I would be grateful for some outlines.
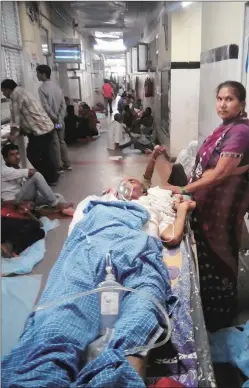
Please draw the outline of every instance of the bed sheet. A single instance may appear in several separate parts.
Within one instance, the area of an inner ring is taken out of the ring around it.
[[[179,298],[179,302],[174,311],[172,318],[172,334],[171,341],[163,347],[151,351],[149,359],[149,364],[147,370],[147,384],[150,385],[156,382],[159,378],[167,376],[172,378],[177,381],[181,382],[185,387],[198,387],[198,372],[197,357],[192,319],[191,314],[191,297],[190,264],[187,250],[184,240],[179,247],[174,249],[170,249],[164,248],[163,253],[163,260],[169,271],[173,294]]]
[[[97,295],[66,301],[61,305],[31,314],[18,344],[9,355],[5,357],[2,363],[2,386],[7,387],[75,387],[110,387],[142,388],[143,382],[124,357],[123,350],[147,344],[158,339],[158,332],[162,333],[161,321],[158,311],[150,301],[143,298],[143,302],[134,293],[123,296],[119,320],[115,323],[115,337],[104,352],[92,362],[84,366],[83,353],[89,344],[99,335],[99,305]],[[171,291],[167,270],[162,262],[161,250],[162,246],[160,241],[142,231],[142,225],[147,222],[149,215],[142,206],[134,203],[91,201],[85,210],[85,217],[75,227],[66,242],[59,257],[50,273],[47,284],[39,303],[44,304],[81,292],[93,289],[104,279],[105,269],[105,257],[107,252],[112,252],[112,265],[118,282],[128,287],[146,292],[158,300],[171,314],[176,304],[176,300]],[[124,379],[124,383],[119,385],[120,379]]]

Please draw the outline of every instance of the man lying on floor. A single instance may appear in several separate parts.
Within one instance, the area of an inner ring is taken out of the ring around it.
[[[139,297],[134,293],[127,293],[123,296],[120,306],[120,314],[115,324],[115,334],[105,350],[94,360],[86,364],[85,357],[88,346],[99,336],[100,322],[100,307],[97,294],[68,300],[69,296],[95,289],[106,277],[106,253],[111,252],[112,269],[117,282],[127,287],[149,294],[171,314],[177,301],[172,293],[168,271],[162,260],[162,243],[159,238],[158,231],[163,239],[172,240],[174,229],[171,224],[175,224],[175,235],[179,239],[183,231],[184,220],[188,209],[194,208],[194,202],[177,203],[175,212],[172,207],[174,203],[169,192],[167,196],[157,189],[151,195],[143,196],[144,185],[135,180],[128,180],[128,187],[132,189],[132,200],[123,201],[113,196],[111,201],[103,201],[103,197],[92,199],[84,209],[84,218],[78,221],[74,219],[70,234],[49,276],[45,290],[38,304],[43,307],[52,302],[53,306],[34,312],[29,318],[25,329],[18,344],[9,355],[4,358],[2,365],[2,385],[9,388],[20,387],[97,387],[101,388],[122,387],[143,388],[144,384],[142,378],[144,369],[146,353],[132,353],[126,357],[123,351],[139,346],[153,345],[165,331],[165,325],[158,310],[150,300]],[[168,206],[162,204],[166,197],[168,201]],[[122,196],[128,194],[120,191]],[[157,157],[154,151],[152,158]],[[160,199],[154,198],[157,193]],[[156,208],[153,213],[153,202]]]
[[[1,183],[1,198],[3,201],[12,202],[19,204],[25,201],[32,201],[37,209],[41,208],[45,206],[48,206],[54,209],[59,210],[66,215],[72,215],[73,211],[72,204],[66,203],[62,195],[54,193],[47,183],[42,175],[34,169],[20,168],[20,156],[19,147],[14,144],[7,144],[2,147],[2,154],[5,163],[2,164]]]
[[[79,203],[74,214],[73,219],[69,227],[69,235],[78,221],[81,221],[84,216],[84,211],[89,201],[94,200],[108,201],[123,200],[127,201],[131,200],[143,206],[150,214],[150,218],[144,226],[144,231],[150,235],[159,238],[169,246],[175,246],[181,243],[183,235],[187,212],[195,209],[195,202],[190,200],[184,201],[181,196],[172,196],[170,191],[161,189],[159,187],[151,188],[151,179],[153,174],[155,161],[157,157],[166,151],[164,147],[156,147],[151,155],[150,159],[145,172],[143,182],[133,178],[126,178],[121,181],[117,190],[109,189],[104,192],[101,197],[93,196],[88,197]],[[185,184],[186,176],[182,167],[175,164],[169,172],[168,177],[168,182],[176,182],[181,186]]]

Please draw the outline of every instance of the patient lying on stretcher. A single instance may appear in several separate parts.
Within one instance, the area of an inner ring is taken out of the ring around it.
[[[181,241],[183,236],[186,217],[187,213],[195,208],[195,202],[191,200],[184,200],[182,196],[172,196],[171,192],[158,187],[150,188],[150,183],[153,172],[150,168],[151,163],[157,155],[156,151],[154,151],[149,162],[142,182],[137,179],[131,178],[122,179],[117,189],[108,189],[103,193],[101,197],[92,196],[88,197],[78,205],[71,224],[69,228],[69,235],[76,224],[84,218],[83,211],[90,200],[97,199],[103,201],[114,201],[118,200],[129,201],[135,201],[146,209],[150,215],[150,219],[144,226],[144,231],[150,235],[159,238],[169,246],[177,246]]]

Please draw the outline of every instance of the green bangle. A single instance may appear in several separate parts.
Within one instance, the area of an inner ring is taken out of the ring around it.
[[[187,191],[186,191],[185,187],[180,187],[181,191],[181,194],[184,195],[188,195]]]

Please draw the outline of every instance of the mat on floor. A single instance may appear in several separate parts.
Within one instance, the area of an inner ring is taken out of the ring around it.
[[[19,276],[7,278],[2,278],[2,342],[1,347],[2,357],[11,351],[17,343],[25,325],[25,323],[31,311],[37,297],[41,285],[42,275],[31,275],[29,276]]]
[[[12,274],[17,274],[21,275],[26,274],[31,272],[34,266],[40,262],[43,258],[46,250],[45,247],[45,239],[43,239],[38,241],[21,253],[19,257],[9,259],[1,258],[2,265],[1,272],[1,276],[6,276]],[[42,217],[41,220],[43,223],[43,228],[46,233],[60,225],[59,224],[59,220],[55,220],[51,221],[46,217]]]

